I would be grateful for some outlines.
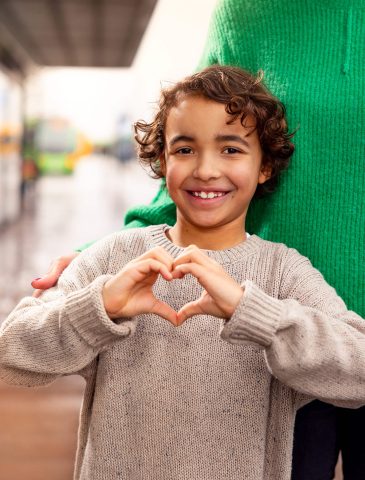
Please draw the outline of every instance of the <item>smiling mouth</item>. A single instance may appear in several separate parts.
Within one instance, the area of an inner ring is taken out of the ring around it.
[[[230,192],[221,192],[223,191],[216,192],[208,191],[210,192],[200,191],[188,191],[188,192],[191,196],[200,198],[205,199],[211,199],[225,196],[225,195]]]

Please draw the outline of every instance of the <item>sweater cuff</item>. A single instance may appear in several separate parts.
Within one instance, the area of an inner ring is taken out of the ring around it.
[[[268,295],[249,280],[242,284],[244,291],[242,298],[230,320],[225,324],[221,332],[221,338],[233,344],[240,344],[252,342],[264,348],[269,347],[278,328],[283,307],[280,301]]]
[[[101,348],[120,338],[126,338],[135,332],[135,322],[130,319],[126,319],[118,320],[118,323],[110,319],[105,310],[103,302],[102,293],[103,286],[113,275],[102,275],[84,288],[68,295],[64,306],[63,313],[73,327],[78,333],[84,341],[94,348]]]

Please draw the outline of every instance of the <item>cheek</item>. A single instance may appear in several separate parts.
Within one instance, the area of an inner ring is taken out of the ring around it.
[[[254,166],[248,164],[246,165],[240,166],[236,168],[232,168],[229,173],[229,176],[232,182],[240,189],[240,188],[244,189],[248,188],[253,185],[256,185],[258,180],[259,172]]]
[[[166,168],[165,174],[166,184],[168,190],[170,194],[170,196],[173,196],[174,190],[176,190],[179,186],[183,180],[183,176],[182,169],[172,163],[169,163]]]
[[[187,162],[179,162],[169,161],[166,165],[166,172],[165,177],[166,175],[166,180],[170,182],[175,184],[181,182],[182,180],[188,176],[189,171],[188,167]]]

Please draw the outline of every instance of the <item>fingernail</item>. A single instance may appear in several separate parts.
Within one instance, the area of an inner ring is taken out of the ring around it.
[[[33,282],[41,279],[43,277],[39,277],[34,279],[33,278],[32,282],[33,284]]]

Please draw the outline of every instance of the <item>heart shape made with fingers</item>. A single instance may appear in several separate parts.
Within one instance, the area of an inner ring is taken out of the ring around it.
[[[204,254],[204,259],[208,258],[210,268],[192,261],[184,263],[176,262],[171,272],[172,280],[183,279],[185,275],[190,274],[195,277],[204,289],[198,298],[187,303],[176,313],[176,322],[171,322],[176,326],[180,326],[189,318],[195,315],[210,315],[219,318],[229,319],[232,315],[240,300],[243,294],[243,288],[224,270],[222,266],[210,259]],[[163,303],[158,300],[156,299],[157,302]]]
[[[242,296],[243,291],[239,284],[225,271],[223,267],[196,246],[189,246],[175,259],[161,247],[157,247],[147,252],[143,255],[129,262],[121,271],[106,282],[103,289],[103,300],[106,311],[110,318],[129,318],[144,313],[152,313],[161,316],[176,326],[180,326],[185,320],[194,315],[204,314],[227,319],[231,317]],[[159,276],[168,281],[182,279],[188,274],[192,274],[204,289],[200,297],[187,303],[177,312],[168,304],[156,298],[153,288]]]

